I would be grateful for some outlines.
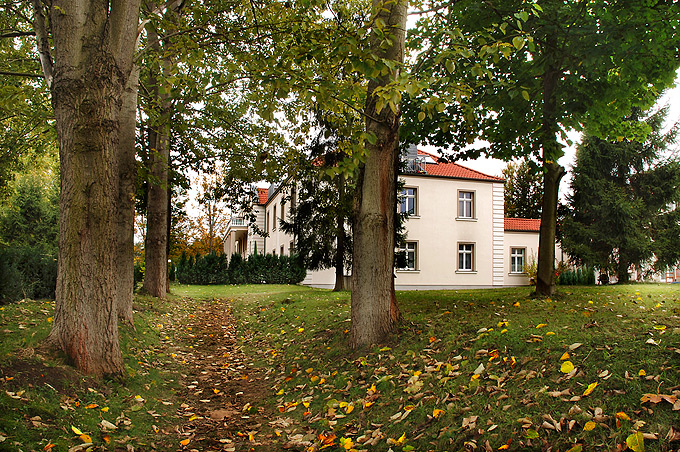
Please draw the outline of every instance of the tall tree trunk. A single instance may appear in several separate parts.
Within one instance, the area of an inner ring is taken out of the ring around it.
[[[336,244],[335,267],[335,285],[333,291],[341,291],[345,289],[344,278],[345,237],[345,219],[343,213],[343,207],[341,203],[338,208],[338,213],[336,221]],[[336,180],[339,204],[344,200],[345,194],[344,190],[345,178],[343,175],[339,175]]]
[[[621,253],[619,249],[619,255],[620,253],[619,259],[617,265],[617,284],[624,284],[630,282],[630,277],[629,273],[630,263],[626,258],[621,256]]]
[[[376,79],[369,80],[365,112],[367,132],[377,137],[376,144],[366,146],[366,162],[360,167],[354,203],[355,214],[353,260],[353,275],[351,301],[351,347],[357,348],[382,342],[395,328],[400,315],[396,302],[393,277],[396,211],[396,187],[399,152],[399,105],[395,107],[396,113],[387,105],[381,112],[376,112],[376,99],[373,94],[376,89],[387,85],[398,77],[398,68]],[[404,43],[407,12],[407,1],[400,0],[390,3],[373,0],[373,10],[377,15],[375,23],[384,22],[383,30],[390,38],[385,42],[376,29],[372,34],[369,45],[376,55],[396,62],[399,68],[404,59]]]
[[[154,119],[150,127],[148,161],[147,230],[145,249],[145,266],[144,291],[155,297],[165,297],[168,289],[168,271],[167,254],[169,237],[167,233],[169,188],[169,131],[170,105],[167,94],[161,94],[161,86],[162,81],[156,74],[166,75],[169,62],[159,56],[160,62],[151,73],[149,81],[150,89],[154,96],[152,103],[157,110],[151,115]],[[161,49],[159,37],[154,27],[148,24],[149,45],[155,52],[160,53]]]
[[[136,130],[136,111],[139,76],[140,70],[138,65],[134,66],[123,97],[120,140],[118,162],[118,172],[120,180],[116,232],[116,244],[114,250],[116,261],[116,269],[115,276],[117,280],[116,287],[117,309],[119,320],[133,325],[134,262],[134,233],[135,199],[137,176],[137,169],[135,156]]]
[[[139,12],[139,0],[120,0],[109,7],[104,3],[55,0],[52,5],[50,21],[55,52],[52,87],[52,98],[59,144],[61,171],[59,254],[54,322],[48,340],[62,349],[80,371],[97,376],[123,373],[124,369],[118,335],[116,289],[116,259],[111,249],[116,240],[115,233],[119,192],[118,154],[126,121],[121,102],[132,71]],[[44,65],[51,65],[49,51],[44,44],[40,50]],[[36,17],[36,28],[42,28],[45,22]],[[43,68],[47,79],[52,75],[52,68]],[[41,10],[41,3],[37,0],[33,3],[36,11]],[[40,29],[39,36],[47,36],[46,29]]]
[[[168,164],[169,154],[167,126],[161,126],[150,131],[149,136],[149,179],[147,201],[147,232],[145,246],[145,266],[144,291],[155,297],[165,297],[167,290],[168,269],[167,264],[167,251],[168,237],[167,232],[168,210]]]
[[[559,183],[565,172],[563,167],[555,163],[546,163],[544,166],[543,198],[539,241],[538,262],[536,286],[536,294],[543,296],[549,296],[553,294],[555,290],[555,251],[556,229],[557,205],[559,189]]]
[[[556,100],[554,95],[557,84],[562,74],[556,67],[549,64],[543,77],[543,114],[541,136],[543,167],[544,172],[543,183],[543,197],[539,243],[536,288],[536,294],[540,296],[551,296],[555,290],[555,247],[557,206],[560,182],[565,173],[564,168],[555,162],[562,153],[561,147],[556,138],[558,127],[555,116]],[[548,37],[548,47],[555,48],[554,38]]]

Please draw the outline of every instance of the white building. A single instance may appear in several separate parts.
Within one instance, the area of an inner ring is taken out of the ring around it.
[[[512,219],[504,218],[504,179],[490,176],[455,163],[438,162],[438,156],[412,149],[408,161],[408,170],[399,176],[406,186],[398,209],[410,213],[406,223],[407,239],[405,247],[407,266],[395,271],[395,286],[397,290],[410,290],[477,288],[528,285],[527,264],[537,257],[540,220]],[[260,253],[289,254],[294,248],[294,238],[280,230],[279,221],[286,216],[296,200],[295,194],[273,185],[268,189],[260,189],[253,206],[258,228],[267,233],[268,237],[262,237],[240,217],[234,217],[228,227],[224,253],[250,254],[256,250]],[[309,272],[302,284],[332,288],[335,280],[334,268],[322,271]]]

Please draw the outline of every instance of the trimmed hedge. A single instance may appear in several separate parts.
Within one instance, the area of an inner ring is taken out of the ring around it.
[[[212,253],[202,256],[188,256],[183,253],[176,267],[175,275],[179,282],[185,284],[298,284],[306,277],[306,271],[302,266],[297,256],[286,256],[254,254],[245,259],[239,254],[234,254],[228,262],[224,253]]]
[[[564,272],[559,275],[557,283],[560,285],[595,285],[595,274],[593,268],[585,267],[580,267],[573,270],[568,270]]]

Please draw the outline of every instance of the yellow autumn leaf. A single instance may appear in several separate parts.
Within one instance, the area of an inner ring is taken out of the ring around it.
[[[283,390],[285,389],[280,389],[277,393],[276,395],[281,396],[279,395],[283,395],[285,391]]]
[[[584,426],[583,430],[586,431],[591,431],[595,429],[597,425],[596,423],[592,421],[588,421]]]
[[[567,374],[573,371],[575,368],[572,362],[567,360],[562,363],[560,370],[563,373]]]
[[[71,426],[72,431],[77,435],[81,435],[84,433],[81,430],[74,426]]]
[[[432,414],[433,418],[437,418],[445,412],[444,410],[438,409],[434,409]]]
[[[348,406],[346,408],[346,414],[350,414],[354,409],[354,405],[352,404],[348,404]]]
[[[519,307],[521,306],[519,301],[513,304],[514,307]]]
[[[102,407],[101,410],[103,412],[107,412],[109,411],[109,407]]]
[[[320,379],[319,378],[319,377],[315,375],[311,377],[310,380],[311,382],[315,382]]]
[[[584,391],[583,396],[587,396],[591,394],[597,386],[599,384],[596,382],[589,384],[586,390]]]
[[[92,443],[92,439],[89,435],[85,434],[82,434],[78,436],[83,443]]]
[[[404,410],[407,411],[411,411],[416,408],[415,407],[414,405],[406,405],[408,406],[404,406]]]
[[[354,444],[351,438],[340,438],[339,442],[345,450],[349,450],[353,448]]]
[[[629,448],[634,452],[644,452],[644,437],[642,433],[638,431],[638,432],[634,433],[630,435],[626,438],[626,443]]]
[[[298,330],[299,334],[300,333],[304,332],[304,328],[302,327],[301,326]]]
[[[644,369],[640,369],[638,373],[638,377],[639,376],[643,377],[646,376],[646,371]]]
[[[221,392],[219,389],[215,388],[213,388],[213,392],[216,394],[217,394]]]
[[[545,334],[548,336],[555,335],[556,333],[552,331],[549,331]]]
[[[564,361],[565,360],[569,360],[570,358],[570,356],[568,352],[565,352],[560,358],[560,360]]]
[[[107,434],[103,436],[103,440],[104,440],[106,444],[110,444],[111,440],[111,436]]]
[[[667,328],[666,325],[656,325],[655,324],[654,329],[659,330],[665,330]]]
[[[582,452],[583,448],[582,449],[582,445],[578,444],[574,446],[566,451],[567,452]]]
[[[92,403],[85,406],[85,409],[90,409],[98,407],[98,404],[94,403]]]
[[[181,441],[180,442],[181,445],[184,446],[188,445],[190,441],[190,439],[186,438],[188,439],[185,439]]]
[[[541,323],[537,325],[536,326],[537,329],[546,327],[548,325],[544,323]]]

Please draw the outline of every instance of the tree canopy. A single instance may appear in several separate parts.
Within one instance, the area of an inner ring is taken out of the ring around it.
[[[672,128],[668,133],[660,133],[665,111],[661,110],[643,120],[652,131],[643,143],[624,139],[620,141],[607,141],[587,134],[578,148],[573,173],[572,192],[568,197],[568,209],[563,218],[561,246],[577,263],[594,267],[604,274],[615,273],[619,282],[628,282],[630,266],[642,268],[662,270],[678,263],[677,245],[667,239],[679,230],[676,206],[680,198],[680,163],[672,152],[678,129]],[[636,114],[629,121],[644,122]]]

